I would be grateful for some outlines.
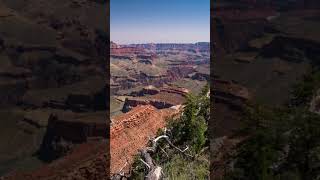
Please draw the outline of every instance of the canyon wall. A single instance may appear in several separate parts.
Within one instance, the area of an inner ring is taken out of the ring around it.
[[[242,116],[245,109],[246,102],[251,99],[251,95],[248,90],[244,87],[238,84],[232,83],[232,82],[219,79],[216,78],[213,82],[214,83],[213,94],[212,92],[213,97],[215,117],[215,122],[210,126],[211,130],[211,136],[215,138],[218,137],[232,135],[233,131],[239,128],[241,123],[240,121]]]
[[[110,158],[107,152],[108,145],[106,141],[93,141],[77,145],[71,153],[62,158],[31,172],[12,172],[4,177],[0,177],[1,180],[46,180],[69,179],[77,179],[108,180],[109,175],[108,170],[109,166]]]
[[[123,167],[125,172],[128,172],[131,165],[134,159],[134,155],[138,154],[138,150],[143,148],[148,144],[149,138],[155,136],[159,128],[164,128],[166,124],[167,118],[168,118],[178,113],[180,111],[170,108],[168,108],[159,110],[149,104],[144,106],[138,106],[134,108],[129,112],[125,114],[116,117],[112,120],[110,136],[111,160],[111,174],[118,173]]]

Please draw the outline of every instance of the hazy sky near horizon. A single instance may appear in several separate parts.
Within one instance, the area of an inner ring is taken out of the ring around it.
[[[143,43],[192,43],[197,42],[210,41],[210,0],[110,0],[110,39],[116,43],[120,44]]]

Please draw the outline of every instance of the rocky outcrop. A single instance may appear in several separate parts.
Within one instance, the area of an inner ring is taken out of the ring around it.
[[[122,55],[120,56],[129,55],[134,55],[141,54],[145,53],[144,49],[132,47],[120,47],[116,48],[111,48],[110,53],[111,56],[118,55],[118,56]]]
[[[210,132],[215,132],[211,134],[212,138],[223,136],[228,136],[233,134],[233,131],[237,130],[240,126],[240,120],[242,116],[245,109],[246,102],[251,98],[249,92],[246,88],[232,82],[223,80],[218,80],[217,78],[213,80],[213,88],[212,99],[214,104],[215,120],[210,127],[211,128]]]
[[[184,88],[166,87],[160,87],[158,88],[151,85],[149,85],[137,90],[132,91],[128,91],[131,93],[129,93],[126,91],[119,91],[117,94],[120,96],[132,96],[136,97],[137,96],[141,96],[156,95],[160,93],[170,93],[180,95],[184,97],[186,97],[187,93],[189,93],[189,90]]]
[[[189,65],[185,66],[181,65],[183,66],[178,66],[170,67],[165,74],[155,75],[149,75],[145,73],[141,72],[139,74],[133,75],[131,76],[133,77],[129,77],[123,78],[125,77],[120,77],[112,76],[111,79],[112,84],[111,88],[112,92],[116,92],[120,90],[123,90],[132,88],[143,85],[149,85],[151,84],[155,86],[159,87],[167,83],[186,77],[191,73],[194,72],[194,67]]]
[[[203,73],[197,72],[190,78],[201,81],[209,81],[210,79],[210,74]]]
[[[111,42],[110,51],[110,56],[111,58],[120,59],[128,59],[134,61],[138,60],[139,58],[139,62],[147,64],[152,64],[152,61],[157,58],[157,55],[155,53],[151,52],[147,52],[146,50],[147,49],[140,46],[132,45],[124,45],[120,46],[113,42]]]
[[[195,71],[194,66],[186,65],[176,65],[178,66],[174,66],[170,67],[168,71],[167,72],[167,73],[171,80],[175,80],[186,77],[190,74],[194,72]]]
[[[112,120],[110,136],[111,164],[111,174],[118,173],[122,168],[124,172],[128,172],[129,168],[133,162],[135,156],[138,152],[138,150],[146,146],[149,140],[149,137],[155,136],[159,128],[165,127],[167,118],[179,112],[179,110],[168,108],[159,110],[152,106],[147,105],[145,106],[139,106],[127,113],[116,117]]]
[[[229,3],[221,3],[221,6],[219,3],[212,9],[214,16],[212,16],[212,26],[211,33],[213,40],[214,38],[213,46],[217,55],[222,55],[226,53],[231,53],[237,50],[247,48],[248,42],[249,40],[262,35],[265,31],[270,29],[267,18],[271,16],[275,16],[276,12],[274,8],[269,6],[260,6],[253,8],[248,8],[253,4],[247,3],[241,3],[231,2]],[[234,29],[239,29],[235,32]]]
[[[160,89],[155,87],[151,85],[147,86],[146,86],[142,88],[140,88],[136,90],[130,91],[131,90],[127,91],[126,90],[122,91],[118,91],[116,94],[120,96],[134,96],[132,97],[140,96],[155,95],[159,93],[160,93]]]
[[[67,152],[71,150],[73,145],[88,142],[90,138],[107,138],[107,124],[104,118],[107,114],[103,112],[92,113],[78,114],[77,113],[61,111],[50,115],[48,121],[45,135],[43,139],[42,144],[39,150],[39,157],[46,161],[51,161],[64,156]]]
[[[13,172],[6,176],[0,178],[2,180],[22,180],[20,179],[29,180],[54,180],[59,179],[63,180],[72,179],[84,179],[101,180],[105,180],[109,179],[109,173],[108,169],[110,164],[109,163],[110,158],[107,152],[108,145],[106,141],[93,141],[78,145],[74,148],[72,152],[61,159],[55,161],[50,164],[44,166],[31,172]]]
[[[120,48],[120,46],[114,42],[112,40],[110,43],[110,48],[113,49]]]
[[[151,105],[158,109],[163,109],[168,108],[174,106],[183,104],[185,100],[185,98],[188,92],[188,90],[181,88],[160,88],[158,92],[152,95],[136,97],[130,97],[126,98],[122,109],[122,112],[127,112],[131,110],[134,107],[141,105]],[[153,91],[153,93],[155,92],[157,91]]]
[[[134,107],[141,105],[151,105],[159,109],[169,108],[170,107],[174,106],[175,105],[164,101],[154,100],[135,98],[126,98],[126,99],[123,106],[122,111],[123,112],[125,113],[128,112]]]
[[[287,36],[277,36],[273,38],[273,39],[270,43],[264,46],[261,51],[261,55],[262,55],[269,58],[275,57],[279,57],[287,61],[299,63],[307,60],[306,58],[313,60],[313,63],[318,64],[319,59],[317,55],[317,51],[318,53],[320,49],[320,43],[316,41],[306,39],[298,38]]]
[[[184,88],[177,88],[171,87],[167,88],[169,87],[165,88],[167,87],[162,87],[161,89],[160,87],[160,92],[170,93],[175,94],[182,95],[180,96],[186,97],[186,96],[189,92],[189,90]]]
[[[139,96],[150,95],[154,95],[159,93],[161,91],[159,90],[153,86],[151,85],[149,86],[147,86],[142,89],[138,94]]]
[[[135,57],[132,55],[110,55],[111,58],[120,59],[120,60],[122,59],[126,60],[124,59],[133,60],[134,60]]]
[[[217,180],[223,179],[226,175],[226,172],[232,168],[232,166],[229,162],[229,158],[235,153],[236,153],[236,149],[235,149],[245,138],[241,137],[233,138],[225,136],[220,137],[212,139],[210,142],[210,160],[211,158],[210,165],[210,179]]]
[[[102,78],[98,77],[91,77],[86,80],[69,85],[58,88],[53,88],[34,90],[30,90],[25,93],[21,99],[20,104],[27,107],[40,108],[67,109],[80,112],[84,112],[89,111],[106,109],[106,102],[105,102],[107,90],[106,86]]]
[[[142,59],[137,62],[145,64],[149,65],[152,65],[152,63],[153,65],[152,60],[148,59]]]
[[[248,89],[240,85],[230,81],[222,80],[218,79],[214,79],[213,82],[215,84],[214,89],[214,93],[216,96],[217,97],[221,97],[231,99],[237,99],[243,101],[247,100],[251,98]]]

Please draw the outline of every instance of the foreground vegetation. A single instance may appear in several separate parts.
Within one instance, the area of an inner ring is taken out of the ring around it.
[[[243,142],[236,147],[236,154],[231,159],[233,165],[230,169],[225,179],[250,180],[285,180],[289,179],[298,180],[313,180],[320,179],[320,115],[309,110],[310,102],[316,93],[320,86],[320,71],[315,69],[304,77],[303,80],[295,85],[292,92],[292,97],[287,106],[281,107],[269,107],[257,104],[252,104],[248,106],[246,114],[243,120],[243,128],[239,131],[240,135],[247,138]]]
[[[207,140],[207,126],[210,115],[210,110],[209,87],[208,85],[204,87],[199,95],[189,95],[186,102],[181,116],[177,119],[172,119],[168,121],[168,123],[166,132],[159,130],[158,135],[162,135],[165,133],[169,136],[172,143],[175,146],[184,151],[180,151],[169,145],[166,141],[162,140],[159,143],[155,153],[152,154],[152,158],[158,166],[161,166],[163,170],[163,174],[164,178],[179,180],[192,179],[208,179],[209,175],[209,144]],[[135,162],[132,167],[133,167],[131,179],[144,179],[147,169],[140,159],[142,157],[137,156]]]

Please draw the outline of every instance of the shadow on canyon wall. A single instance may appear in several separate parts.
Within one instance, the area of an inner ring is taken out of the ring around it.
[[[247,109],[253,104],[260,104],[267,107],[278,108],[288,107],[291,99],[294,86],[301,81],[311,72],[319,66],[319,59],[320,37],[318,32],[320,25],[318,20],[320,3],[312,0],[278,1],[267,0],[263,1],[254,1],[246,0],[237,2],[225,0],[213,3],[211,9],[211,23],[212,65],[213,91],[212,103],[214,117],[210,123],[211,163],[211,178],[216,179],[224,177],[231,167],[228,162],[238,162],[235,157],[237,152],[244,148],[241,144],[248,143],[243,139],[248,138],[238,134],[244,125],[242,120],[247,117]],[[243,175],[254,171],[246,171],[242,175],[236,175],[230,178],[254,178]],[[240,172],[245,166],[237,167]]]
[[[0,114],[1,118],[0,175],[14,179],[45,179],[67,177],[89,178],[98,177],[102,179],[107,178],[108,160],[108,149],[107,140],[109,123],[107,109],[109,109],[107,101],[109,97],[107,60],[109,40],[108,20],[109,6],[108,1],[52,1],[32,0],[28,1],[18,0],[13,1],[0,0],[0,57],[1,61],[0,72]],[[82,172],[87,168],[88,173]]]

